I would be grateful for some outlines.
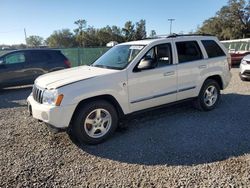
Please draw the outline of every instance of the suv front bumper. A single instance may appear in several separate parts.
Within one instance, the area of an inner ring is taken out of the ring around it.
[[[29,113],[36,119],[37,119],[53,126],[57,128],[63,129],[68,127],[70,123],[71,119],[72,116],[75,109],[75,107],[74,105],[64,106],[65,107],[57,106],[52,106],[41,104],[35,101],[32,95],[30,95],[27,100]]]
[[[250,78],[250,64],[244,64],[246,65],[242,64],[240,66],[240,76],[244,78]]]

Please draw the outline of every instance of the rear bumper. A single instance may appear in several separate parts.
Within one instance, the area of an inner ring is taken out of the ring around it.
[[[240,65],[242,57],[241,59],[233,60],[231,60],[231,64],[232,66],[236,66]]]
[[[58,107],[46,105],[41,104],[35,101],[32,96],[29,96],[27,100],[28,105],[28,109],[30,113],[34,118],[44,122],[51,125],[56,128],[63,129],[67,128],[69,126],[71,119],[72,116],[75,109],[75,107],[74,105],[62,107]]]
[[[224,89],[228,86],[230,82],[232,77],[232,73],[230,71],[226,73],[223,78],[223,89]]]

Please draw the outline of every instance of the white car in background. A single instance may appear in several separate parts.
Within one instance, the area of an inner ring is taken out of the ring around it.
[[[240,67],[240,76],[241,80],[246,81],[246,80],[250,80],[250,55],[248,55],[244,57],[241,62]]]

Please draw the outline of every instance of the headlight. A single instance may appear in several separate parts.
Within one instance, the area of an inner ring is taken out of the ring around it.
[[[242,59],[241,64],[246,65],[247,65],[247,61],[243,60]]]
[[[58,95],[58,91],[56,90],[45,90],[43,94],[43,104],[56,106],[60,106],[61,103],[63,98],[63,94]]]

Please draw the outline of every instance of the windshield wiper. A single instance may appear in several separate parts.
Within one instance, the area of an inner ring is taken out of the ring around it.
[[[93,65],[93,64],[90,66],[102,68],[107,68],[107,66],[101,65]]]
[[[110,69],[121,70],[121,68],[117,67],[108,66],[104,65],[92,65],[92,66],[101,68]]]

